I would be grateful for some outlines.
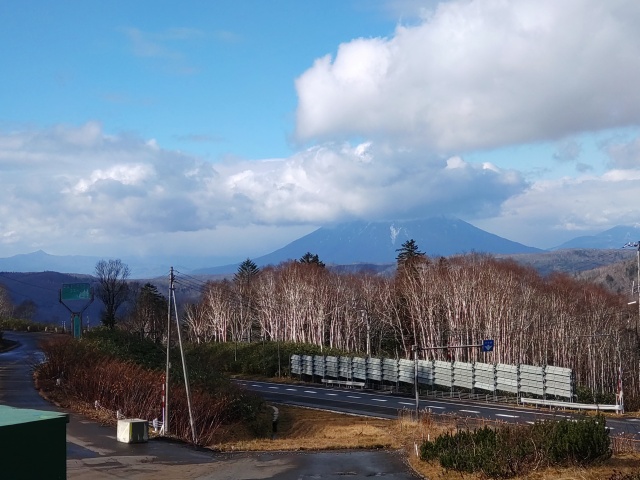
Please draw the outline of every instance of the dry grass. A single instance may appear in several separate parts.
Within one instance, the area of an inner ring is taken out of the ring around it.
[[[274,451],[338,449],[364,449],[387,448],[397,449],[401,446],[393,435],[394,421],[336,414],[330,412],[278,405],[279,417],[276,438],[257,438],[245,426],[235,425],[220,429],[217,437],[210,448],[222,451]],[[270,417],[273,412],[266,412]]]
[[[221,451],[271,451],[337,449],[367,449],[384,448],[402,450],[406,456],[408,464],[420,475],[431,480],[481,480],[481,476],[443,470],[439,465],[422,462],[416,455],[416,449],[423,440],[435,438],[439,434],[461,427],[483,426],[484,420],[476,420],[472,426],[470,421],[453,417],[424,415],[418,423],[409,411],[401,413],[397,420],[374,419],[279,405],[280,421],[275,439],[265,438],[257,439],[245,428],[233,426],[223,431],[210,448]],[[611,478],[614,472],[631,473],[640,471],[640,454],[623,454],[616,455],[601,465],[587,469],[579,468],[547,469],[530,474],[517,480],[600,480]]]

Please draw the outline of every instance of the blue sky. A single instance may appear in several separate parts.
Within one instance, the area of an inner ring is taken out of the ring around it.
[[[477,1],[349,0],[317,2],[276,1],[70,1],[28,1],[0,3],[0,184],[5,194],[0,206],[0,257],[42,249],[49,253],[113,256],[185,253],[219,257],[221,262],[263,255],[323,225],[352,220],[395,220],[442,214],[454,215],[498,235],[536,247],[550,248],[574,237],[638,222],[640,92],[637,86],[640,75],[640,3],[629,1],[567,0]]]

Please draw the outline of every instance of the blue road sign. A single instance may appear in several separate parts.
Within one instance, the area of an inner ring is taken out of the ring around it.
[[[485,339],[484,341],[483,339],[482,350],[484,352],[489,352],[493,351],[494,345],[494,340],[492,339]]]

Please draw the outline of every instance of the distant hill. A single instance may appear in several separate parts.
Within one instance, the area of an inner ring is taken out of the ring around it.
[[[75,274],[81,273],[86,274],[94,271],[96,263],[101,259],[97,257],[83,256],[75,255],[57,256],[48,254],[41,250],[26,254],[21,254],[10,257],[0,258],[0,271],[5,272],[55,272]]]
[[[355,221],[330,227],[323,227],[267,255],[252,259],[259,266],[279,263],[289,260],[298,259],[307,252],[318,254],[321,260],[327,264],[342,265],[365,264],[388,264],[395,263],[398,248],[407,240],[414,239],[421,250],[430,256],[444,256],[472,252],[511,254],[541,252],[542,250],[520,244],[487,232],[457,218],[441,217],[408,221],[372,222]],[[236,270],[237,264],[195,270],[194,273],[205,274],[224,273]]]
[[[0,272],[54,272],[92,275],[95,271],[96,263],[103,259],[108,259],[114,257],[106,257],[71,255],[52,255],[40,250],[35,252],[0,258]],[[163,276],[168,276],[171,265],[180,271],[187,272],[205,265],[217,264],[230,261],[226,258],[177,256],[167,257],[150,256],[142,257],[125,256],[120,259],[131,268],[131,279],[151,278]]]
[[[574,275],[579,273],[622,262],[628,262],[636,256],[635,250],[619,249],[574,249],[556,250],[548,252],[541,252],[529,254],[495,255],[498,258],[511,258],[519,263],[533,267],[542,275],[547,275],[554,272],[561,272]]]
[[[31,319],[43,323],[50,323],[60,326],[64,321],[69,327],[70,313],[59,301],[59,292],[63,284],[70,283],[89,283],[96,289],[96,279],[89,275],[76,275],[46,271],[25,273],[17,272],[0,272],[0,284],[6,288],[11,298],[14,308],[19,308],[21,303],[28,301],[34,302],[36,309],[35,313]],[[177,274],[175,285],[176,300],[180,308],[185,302],[194,302],[198,300],[203,286],[209,280],[219,279],[219,277],[211,276],[194,277]],[[96,326],[100,324],[100,315],[103,309],[103,303],[96,297],[83,314],[83,322],[85,326],[89,320],[91,326]],[[161,277],[148,280],[157,287],[161,295],[168,297],[169,293],[169,278]],[[82,309],[86,305],[82,301],[77,304],[66,303],[75,311]],[[119,315],[124,314],[129,305],[125,303],[118,312]],[[137,279],[129,282],[143,285],[147,280]]]
[[[14,272],[10,273],[4,272],[0,274],[0,283],[6,287],[13,303],[16,307],[25,301],[33,301],[37,308],[32,320],[44,323],[52,323],[60,327],[64,321],[69,327],[70,313],[59,301],[59,291],[63,283],[93,283],[93,278],[86,275],[73,275],[48,271],[43,272],[25,273]],[[96,299],[85,312],[83,318],[84,323],[88,318],[92,326],[98,325],[102,303]],[[79,305],[80,309],[85,305]],[[70,305],[73,309],[76,305]]]
[[[542,273],[554,271],[582,271],[618,261],[615,251],[628,252],[620,248],[626,243],[640,240],[640,226],[618,226],[596,235],[578,237],[548,251],[527,246],[487,232],[459,219],[448,217],[435,217],[410,221],[369,222],[357,221],[321,228],[269,254],[253,259],[260,267],[299,258],[307,252],[318,254],[321,260],[334,269],[345,271],[373,270],[378,272],[393,269],[398,249],[407,239],[415,239],[420,249],[432,257],[447,256],[472,252],[489,253],[498,256],[518,256],[518,261],[532,265]],[[168,277],[170,266],[183,273],[198,275],[227,275],[235,273],[239,263],[229,263],[229,258],[178,256],[168,257],[153,256],[120,258],[131,268],[131,279],[152,279],[159,282],[161,277]],[[96,263],[104,257],[72,255],[68,256],[49,255],[42,250],[0,259],[0,272],[55,272],[93,275]],[[612,250],[604,254],[595,250]],[[572,252],[554,255],[551,252]]]
[[[635,242],[640,240],[640,225],[632,226],[626,226],[617,226],[592,236],[583,236],[577,237],[550,250],[583,249],[619,249],[629,242]]]
[[[614,292],[628,295],[629,301],[638,299],[638,293],[632,293],[631,288],[637,281],[637,260],[634,253],[630,258],[614,263],[605,265],[589,270],[577,273],[576,278],[601,285]]]

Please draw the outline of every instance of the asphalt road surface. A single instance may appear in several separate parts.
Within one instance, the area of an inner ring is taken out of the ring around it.
[[[366,391],[357,388],[347,389],[308,384],[286,384],[243,380],[235,382],[259,394],[268,401],[312,408],[318,408],[351,414],[387,418],[398,418],[398,411],[404,409],[415,410],[415,398],[383,392]],[[482,418],[497,421],[525,423],[532,423],[536,421],[578,418],[581,415],[569,410],[564,411],[521,407],[515,405],[444,398],[423,398],[419,402],[419,410],[429,410],[435,414],[449,414],[461,417]],[[640,419],[608,416],[607,425],[613,435],[620,434],[630,435],[640,439]]]
[[[152,440],[143,444],[127,444],[116,441],[116,427],[102,426],[81,416],[71,414],[67,430],[67,478],[72,479],[152,479],[156,480],[171,479],[249,480],[275,478],[285,480],[298,480],[315,479],[319,480],[348,478],[362,480],[374,477],[382,477],[393,480],[419,479],[405,464],[398,452],[380,451],[298,452],[250,453],[221,454],[162,440]],[[38,350],[38,343],[48,334],[32,333],[5,332],[4,338],[20,342],[20,346],[7,352],[0,353],[0,404],[23,408],[54,411],[62,411],[41,398],[33,386],[32,375],[33,366],[43,358]],[[33,452],[26,461],[33,461],[38,452]]]
[[[383,418],[398,418],[398,410],[415,410],[415,398],[383,392],[368,391],[355,388],[351,389],[335,388],[309,384],[297,385],[243,380],[236,382],[250,390],[258,392],[266,401],[312,408],[318,408],[357,415],[362,415]],[[419,403],[420,411],[428,410],[435,414],[445,414],[471,418],[480,418],[504,422],[525,423],[547,420],[556,420],[576,418],[582,415],[571,410],[560,410],[538,409],[510,404],[443,398],[422,398]],[[607,416],[607,425],[612,435],[622,435],[640,438],[640,418],[634,418],[618,416]]]

